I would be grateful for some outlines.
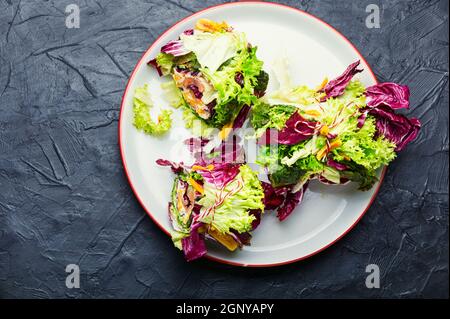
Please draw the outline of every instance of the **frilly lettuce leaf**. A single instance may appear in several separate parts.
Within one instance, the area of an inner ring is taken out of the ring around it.
[[[320,139],[324,139],[324,137],[320,137],[314,136],[314,137],[308,140],[300,147],[293,148],[293,152],[291,156],[287,156],[283,158],[282,157],[281,163],[287,165],[287,166],[291,166],[295,163],[300,159],[307,157],[313,154],[316,154],[320,149],[320,145],[317,140]]]
[[[248,50],[246,41],[244,37],[237,55],[223,64],[219,70],[215,72],[205,69],[201,69],[202,72],[211,83],[217,91],[217,95],[214,118],[210,124],[216,127],[220,127],[229,122],[236,114],[242,105],[253,105],[258,99],[255,95],[255,87],[264,92],[266,83],[263,83],[262,88],[260,82],[266,79],[260,74],[264,74],[262,70],[263,62],[258,59],[256,55],[256,46]],[[242,83],[238,83],[235,78],[237,74],[242,74]]]
[[[342,142],[341,146],[333,150],[335,160],[339,162],[344,160],[347,157],[357,164],[371,171],[375,170],[381,166],[387,164],[396,157],[395,148],[395,144],[386,139],[382,136],[376,136],[375,118],[369,115],[361,129],[356,128],[356,118],[352,119],[354,130],[349,129],[344,131],[339,135]]]
[[[161,71],[162,75],[169,75],[174,65],[174,56],[170,54],[160,52],[156,57],[156,61]]]
[[[253,106],[252,111],[251,123],[255,131],[255,137],[259,137],[269,128],[274,128],[280,130],[283,128],[286,122],[296,110],[295,106],[285,105],[269,105],[261,101],[259,101]]]
[[[172,73],[175,66],[185,70],[198,71],[211,83],[214,90],[203,91],[202,101],[206,104],[215,103],[211,107],[213,111],[213,116],[205,121],[207,125],[218,128],[230,123],[237,114],[243,105],[251,105],[257,101],[258,97],[263,95],[267,87],[268,75],[262,70],[263,62],[256,57],[256,47],[249,46],[245,34],[226,29],[216,32],[210,31],[204,32],[197,29],[180,35],[180,39],[176,44],[182,43],[183,49],[189,54],[175,56],[165,53],[158,54],[155,64],[162,75],[167,75]],[[180,105],[174,99],[171,104]]]
[[[134,120],[133,125],[139,130],[141,130],[148,134],[153,135],[161,135],[165,133],[170,129],[172,122],[171,117],[172,111],[168,110],[163,110],[158,117],[158,121],[156,122],[151,118],[149,110],[153,106],[153,102],[151,96],[148,90],[148,85],[146,84],[142,87],[140,87],[135,90],[135,94],[133,98],[133,102]]]
[[[222,233],[230,233],[232,229],[240,233],[248,232],[252,230],[252,223],[255,219],[254,215],[249,213],[250,210],[264,210],[263,200],[264,196],[263,190],[260,182],[257,177],[256,173],[252,171],[248,165],[242,165],[239,169],[240,171],[238,175],[222,189],[218,189],[215,185],[205,182],[204,186],[205,195],[198,203],[205,207],[210,207],[214,205],[221,192],[233,192],[229,196],[224,199],[223,203],[215,208],[214,213],[207,216],[202,221],[208,224],[212,224],[216,229]],[[234,191],[239,188],[239,191]]]

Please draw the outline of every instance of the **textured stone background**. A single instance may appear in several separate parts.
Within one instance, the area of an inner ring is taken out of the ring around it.
[[[194,1],[136,0],[132,1],[74,0],[64,1],[0,0],[0,298],[178,297],[185,298],[219,297],[288,298],[347,297],[405,298],[420,297],[448,297],[448,129],[449,107],[448,66],[448,1],[376,1],[283,1],[289,5],[303,9],[323,19],[341,31],[359,48],[381,81],[394,81],[409,85],[412,92],[412,115],[421,118],[423,128],[417,141],[406,149],[390,167],[377,199],[359,225],[337,244],[309,260],[274,269],[240,269],[204,260],[187,264],[169,240],[145,214],[135,198],[123,173],[117,139],[119,108],[124,87],[135,64],[151,42],[174,22],[200,9],[221,2],[213,0]],[[380,3],[382,10],[381,29],[365,28],[365,8],[368,3]],[[382,274],[381,289],[365,289],[365,266],[371,263],[379,264]],[[81,288],[69,290],[65,286],[65,266],[71,263],[79,264],[81,269]],[[65,28],[65,6],[74,2],[81,7],[81,29]]]

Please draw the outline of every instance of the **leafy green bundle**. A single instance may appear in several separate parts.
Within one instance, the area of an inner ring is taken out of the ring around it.
[[[221,128],[225,125],[231,126],[243,106],[254,104],[260,96],[264,94],[268,81],[268,75],[262,70],[263,62],[258,59],[256,55],[257,48],[252,46],[248,43],[244,33],[236,32],[224,22],[219,23],[201,18],[197,23],[194,30],[187,30],[181,34],[177,40],[171,41],[161,48],[161,52],[149,64],[155,66],[161,76],[170,75],[173,80],[173,84],[165,84],[166,95],[171,97],[172,105],[176,107],[183,106],[188,110],[183,117],[187,120],[187,126],[192,126],[192,117],[187,112],[192,113],[209,127]]]
[[[273,188],[283,187],[293,193],[303,190],[311,179],[317,179],[328,184],[342,184],[351,181],[358,182],[360,190],[369,190],[377,180],[377,170],[392,161],[403,147],[417,136],[420,126],[419,122],[416,118],[409,119],[402,115],[394,113],[395,109],[408,108],[409,91],[407,87],[391,83],[384,83],[366,88],[361,82],[351,79],[355,74],[362,71],[357,69],[359,60],[348,67],[344,74],[314,90],[303,86],[292,86],[287,78],[285,70],[277,70],[278,76],[282,75],[283,80],[279,81],[282,86],[254,107],[251,122],[256,131],[255,136],[262,147],[257,162],[268,169],[270,182]]]

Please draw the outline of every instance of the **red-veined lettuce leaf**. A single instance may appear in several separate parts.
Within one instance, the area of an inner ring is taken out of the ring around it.
[[[309,138],[315,134],[317,127],[318,123],[316,122],[309,121],[302,117],[298,112],[294,112],[290,118],[286,121],[285,126],[282,130],[278,131],[271,129],[267,129],[265,133],[258,139],[258,144],[262,145],[275,144],[294,145]]]
[[[180,40],[173,40],[168,42],[168,43],[161,47],[161,52],[175,56],[180,56],[185,55],[190,52],[190,51],[185,48],[182,41]]]
[[[239,169],[240,165],[239,164],[223,163],[213,163],[214,168],[211,170],[199,170],[198,173],[203,177],[205,181],[214,185],[220,189],[222,188],[231,181],[238,175],[240,171]]]
[[[186,237],[181,240],[182,244],[182,248],[187,261],[192,261],[196,259],[200,258],[206,254],[207,252],[203,234],[198,233],[198,229],[203,223],[198,223],[191,226],[190,235]]]
[[[162,159],[158,159],[157,161],[156,159],[156,163],[161,166],[166,166],[170,167],[175,174],[178,174],[183,172],[186,168],[182,162],[178,163],[171,161]]]
[[[388,82],[384,83],[381,83],[367,88],[365,94],[367,98],[367,107],[376,107],[382,105],[388,106],[392,109],[396,109],[409,108],[409,100],[410,92],[408,86],[400,85],[395,83]]]
[[[324,101],[329,98],[337,97],[343,94],[345,89],[355,74],[364,71],[361,69],[356,68],[360,65],[360,59],[347,67],[343,74],[332,80],[328,82],[326,86],[319,92],[325,92],[325,96],[320,100]]]
[[[334,168],[339,171],[343,171],[348,169],[348,168],[345,164],[339,163],[331,159],[328,159],[327,161],[327,165]]]
[[[233,130],[236,130],[241,128],[246,120],[250,110],[250,106],[248,105],[244,105],[239,112],[233,123]]]
[[[270,184],[265,182],[261,182],[263,187],[264,193],[264,201],[265,209],[272,210],[277,210],[277,216],[281,222],[288,217],[299,203],[302,201],[304,193],[308,187],[308,183],[306,183],[296,192],[291,192],[291,187],[281,187],[275,188]]]
[[[396,145],[395,151],[397,152],[402,150],[407,144],[415,139],[419,132],[421,125],[420,121],[416,118],[409,119],[405,116],[401,114],[395,114],[393,110],[389,106],[381,105],[370,110],[368,113],[376,117],[376,124],[377,132],[392,142]]]
[[[401,114],[396,114],[393,110],[400,109],[409,109],[409,102],[410,92],[408,87],[394,83],[388,82],[375,85],[367,88],[365,94],[367,98],[367,107],[362,115],[358,119],[358,127],[363,127],[367,114],[373,115],[376,119],[376,126],[378,134],[383,136],[392,142],[396,144],[396,152],[401,151],[407,144],[415,139],[420,129],[421,125],[418,119],[414,118],[409,119],[405,116]]]
[[[286,194],[286,198],[282,206],[279,207],[277,211],[277,216],[280,221],[282,221],[286,219],[293,211],[298,204],[302,201],[304,194],[308,186],[308,183],[305,183],[297,192],[293,193],[294,192],[289,192]]]
[[[269,183],[262,181],[261,183],[263,188],[264,194],[264,198],[263,202],[265,207],[265,209],[271,210],[276,209],[284,203],[285,197],[288,188],[284,187],[281,187],[275,188]]]
[[[156,60],[156,58],[155,58],[151,60],[147,63],[149,66],[153,66],[157,71],[159,76],[163,76],[163,73],[160,66],[158,64]]]

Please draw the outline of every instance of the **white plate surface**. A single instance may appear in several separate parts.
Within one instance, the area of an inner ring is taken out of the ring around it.
[[[161,138],[152,137],[137,131],[132,124],[132,99],[135,88],[148,82],[156,106],[155,111],[168,107],[161,94],[160,83],[166,79],[159,78],[155,71],[145,63],[157,55],[161,46],[171,40],[176,39],[181,32],[192,27],[197,19],[204,18],[220,21],[225,20],[237,30],[245,32],[249,41],[258,47],[258,55],[265,63],[265,68],[271,75],[270,64],[283,53],[288,58],[292,76],[295,82],[315,87],[327,76],[332,78],[342,73],[349,64],[359,59],[365,71],[356,76],[365,84],[372,85],[377,82],[369,67],[355,48],[338,32],[317,18],[298,10],[284,6],[265,3],[234,3],[209,8],[184,19],[163,34],[149,49],[137,65],[129,81],[122,103],[119,128],[120,146],[125,169],[130,183],[137,197],[147,212],[160,227],[167,232],[170,228],[167,212],[167,205],[174,175],[168,169],[157,166],[154,160],[161,158],[177,161],[188,161],[180,151],[182,140],[190,135],[181,119],[181,110],[175,110],[173,127],[168,135]],[[234,253],[228,252],[221,247],[209,246],[208,257],[231,264],[246,266],[271,266],[283,264],[303,259],[325,249],[340,238],[352,228],[366,211],[376,194],[379,184],[375,185],[370,191],[364,192],[357,191],[355,185],[337,186],[328,186],[312,182],[302,202],[286,221],[279,223],[274,213],[267,213],[258,229],[253,234],[252,245]],[[273,79],[269,84],[269,89],[274,86]]]

